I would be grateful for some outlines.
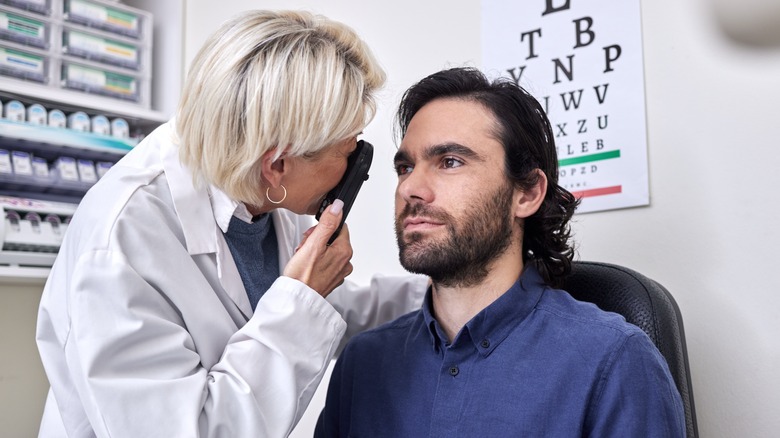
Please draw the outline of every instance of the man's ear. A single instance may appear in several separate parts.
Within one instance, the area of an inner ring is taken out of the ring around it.
[[[531,216],[537,212],[545,198],[547,189],[548,181],[546,175],[538,168],[532,171],[537,174],[537,180],[535,184],[526,190],[515,189],[514,204],[514,211],[515,217],[524,219]]]
[[[280,157],[275,158],[277,151],[276,147],[264,152],[261,158],[261,169],[263,178],[271,187],[276,188],[280,186],[283,177],[288,169],[287,169],[285,161],[285,156],[284,152]]]

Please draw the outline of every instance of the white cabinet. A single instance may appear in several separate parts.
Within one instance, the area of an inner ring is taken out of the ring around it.
[[[83,195],[103,170],[118,160],[144,136],[173,115],[181,87],[183,70],[182,63],[184,0],[128,0],[120,2],[105,0],[0,0],[0,102],[18,101],[28,108],[37,103],[47,111],[57,110],[66,115],[82,113],[95,122],[126,121],[130,137],[125,138],[99,133],[11,120],[0,118],[0,214],[0,280],[45,279],[70,215]]]

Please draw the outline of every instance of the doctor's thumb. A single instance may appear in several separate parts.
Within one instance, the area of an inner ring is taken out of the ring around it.
[[[325,212],[321,216],[320,214],[319,222],[312,234],[327,235],[328,237],[338,228],[343,212],[344,203],[342,200],[336,199],[332,204],[328,206]]]
[[[340,213],[341,213],[344,206],[344,202],[340,199],[336,199],[328,208],[329,212],[335,217],[338,217]]]

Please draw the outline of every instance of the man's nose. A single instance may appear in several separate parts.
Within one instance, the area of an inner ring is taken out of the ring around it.
[[[430,175],[421,168],[415,168],[399,181],[397,189],[398,195],[408,203],[418,202],[422,201],[427,203],[432,201],[434,197],[434,193],[431,186]]]

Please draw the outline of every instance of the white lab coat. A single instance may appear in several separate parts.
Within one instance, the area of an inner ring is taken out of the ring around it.
[[[253,311],[220,227],[229,222],[231,204],[224,194],[212,188],[194,188],[191,175],[178,161],[178,149],[172,142],[173,121],[156,130],[108,172],[84,198],[73,219],[42,295],[36,336],[43,364],[51,385],[39,436],[108,437],[287,437],[302,415],[343,337],[419,307],[427,281],[425,277],[374,278],[370,287],[342,286],[325,299],[299,281],[280,276]],[[286,265],[308,224],[288,211],[277,210],[272,213],[279,246],[280,271]]]

